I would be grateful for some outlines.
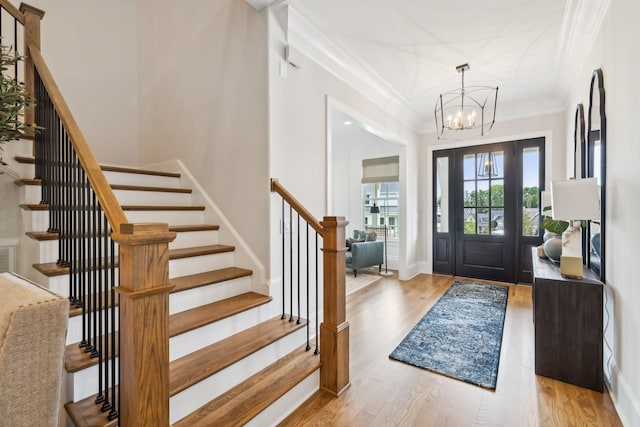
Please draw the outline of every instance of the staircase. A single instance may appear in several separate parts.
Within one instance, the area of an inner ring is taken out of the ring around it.
[[[169,299],[169,374],[170,422],[176,426],[253,425],[273,425],[286,416],[319,388],[320,358],[307,350],[306,321],[281,320],[280,306],[271,297],[252,291],[253,272],[236,264],[234,245],[219,241],[219,225],[205,223],[206,207],[192,204],[193,190],[181,187],[181,174],[144,170],[101,166],[106,177],[130,223],[166,222],[177,237],[169,246],[169,281],[172,288]],[[24,177],[16,182],[21,188],[21,205],[28,230],[23,240],[32,258],[33,270],[25,273],[33,280],[65,296],[69,295],[69,268],[58,266],[58,234],[48,232],[48,206],[40,204],[40,181]],[[72,423],[77,426],[117,425],[117,419],[110,421],[94,402],[98,388],[97,359],[91,357],[78,345],[82,338],[81,309],[71,308],[65,363],[67,384],[65,409]],[[16,161],[28,170],[34,158],[17,157]]]

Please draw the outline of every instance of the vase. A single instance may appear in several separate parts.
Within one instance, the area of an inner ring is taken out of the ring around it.
[[[553,233],[548,233],[553,235],[544,241],[544,251],[546,256],[550,259],[557,262],[559,261],[562,254],[562,241],[561,236]]]

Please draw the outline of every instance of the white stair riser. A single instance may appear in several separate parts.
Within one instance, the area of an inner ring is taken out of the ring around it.
[[[247,423],[244,427],[256,427],[273,426],[277,425],[300,406],[320,388],[320,370],[318,369],[285,394]]]
[[[304,344],[306,338],[305,329],[303,328],[246,357],[225,369],[197,383],[180,393],[170,398],[170,422],[174,423],[236,385],[250,377],[300,346]],[[313,355],[313,351],[308,351],[309,357],[319,357]]]
[[[66,341],[66,345],[78,343],[82,341],[82,316],[74,316],[69,318],[67,336]],[[100,310],[100,317],[104,322],[104,310]],[[115,312],[116,320],[120,314],[118,308],[116,308]],[[111,316],[110,311],[108,313],[109,317]]]
[[[30,256],[34,257],[34,263],[44,263],[57,262],[59,258],[59,240],[54,240],[38,241],[33,239],[29,239],[26,244],[29,250]],[[98,246],[96,246],[96,251],[99,250],[101,254],[101,258],[104,257],[105,251],[104,239],[100,237]],[[90,246],[93,252],[93,242],[89,239],[84,239],[85,251],[87,255],[89,251]],[[118,253],[118,246],[116,243],[115,248],[115,256],[117,259]]]
[[[76,402],[95,394],[98,392],[99,372],[99,365],[95,365],[74,373],[67,373],[67,398]],[[118,358],[116,358],[116,370],[119,370]],[[111,364],[109,364],[109,370],[111,370]]]
[[[54,276],[48,277],[39,272],[37,273],[35,282],[43,286],[60,295],[68,297],[69,295],[69,275],[64,275]],[[116,279],[115,282],[117,286],[118,283],[119,273],[119,269],[115,268],[114,274]]]
[[[179,188],[180,184],[180,179],[176,178],[161,176],[131,173],[104,171],[104,176],[110,184],[132,185],[145,186],[166,187],[171,188]]]
[[[25,231],[42,232],[47,231],[49,224],[49,210],[41,211],[27,210],[23,210],[23,226]]]
[[[204,216],[203,211],[126,211],[125,214],[129,223],[166,223],[172,225],[187,225],[200,224],[204,223]]]
[[[169,307],[169,313],[173,314],[214,302],[235,296],[250,291],[251,287],[251,281],[250,276],[236,279],[174,293],[170,294]]]
[[[191,194],[187,193],[160,192],[150,191],[118,190],[114,190],[114,193],[121,205],[169,205],[173,206],[186,205],[191,205]]]
[[[203,246],[217,244],[218,242],[218,234],[217,230],[208,230],[204,231],[200,231],[180,232],[176,233],[176,239],[172,242],[169,243],[169,248],[174,249]]]
[[[256,325],[267,320],[272,317],[267,303],[266,304],[218,321],[174,337],[170,339],[170,360],[173,361],[188,354]]]
[[[41,185],[24,185],[20,187],[19,194],[19,198],[20,204],[36,204],[40,203],[41,199]]]
[[[210,271],[233,266],[234,264],[234,256],[233,252],[225,252],[215,254],[169,260],[169,277],[172,278]]]

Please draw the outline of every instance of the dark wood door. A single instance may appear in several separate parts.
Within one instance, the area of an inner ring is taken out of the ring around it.
[[[539,202],[539,189],[544,187],[544,138],[533,139],[438,151],[434,152],[433,161],[434,180],[433,272],[500,281],[531,283],[531,264],[529,254],[532,246],[540,245],[542,232]]]
[[[456,275],[510,282],[514,280],[514,241],[515,227],[513,211],[514,207],[514,176],[513,157],[510,152],[510,145],[505,143],[459,149],[456,161],[456,175],[454,199],[456,261],[455,266]]]

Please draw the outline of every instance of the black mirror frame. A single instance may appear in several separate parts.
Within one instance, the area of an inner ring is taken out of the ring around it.
[[[590,257],[587,257],[587,266],[599,274],[601,281],[605,282],[605,251],[606,247],[605,231],[606,185],[606,125],[605,102],[605,95],[603,75],[602,69],[595,69],[592,75],[590,87],[588,117],[587,144],[587,176],[594,176],[596,166],[600,167],[600,272],[591,266]],[[592,133],[592,122],[594,89],[596,88],[596,82],[598,92],[600,124],[600,165],[594,165],[594,136]],[[588,224],[585,237],[588,242],[591,232],[591,220]]]
[[[586,151],[585,128],[584,108],[582,102],[576,106],[574,125],[574,165],[573,176],[576,178],[581,178],[585,177],[585,168],[586,160],[585,155]],[[580,171],[577,170],[578,150],[580,150]]]

